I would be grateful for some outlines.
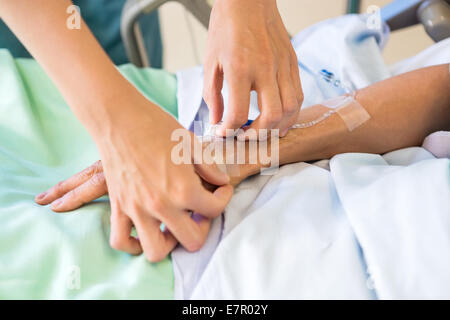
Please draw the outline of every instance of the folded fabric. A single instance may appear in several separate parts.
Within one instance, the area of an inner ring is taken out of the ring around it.
[[[448,38],[436,43],[417,54],[407,59],[401,61],[389,67],[392,75],[396,75],[414,70],[420,68],[441,64],[450,63],[450,38]]]
[[[153,298],[164,299],[173,297],[173,277],[171,260],[167,259],[157,264],[149,264],[143,255],[135,257],[112,249],[109,245],[109,203],[100,200],[69,213],[57,214],[51,211],[49,207],[42,207],[34,203],[34,196],[99,159],[97,149],[87,132],[71,112],[56,88],[36,62],[30,59],[13,59],[7,50],[0,50],[0,295],[0,299],[107,299],[111,298],[132,299]],[[120,67],[121,72],[150,99],[176,116],[176,78],[167,72],[148,69],[140,70],[130,65]]]
[[[334,157],[330,163],[331,172],[313,165],[302,163],[285,166],[274,177],[258,176],[246,181],[238,187],[225,216],[225,235],[191,295],[192,299],[370,299],[450,298],[450,278],[447,271],[450,266],[450,165],[450,159],[436,159],[422,148],[406,148],[382,156],[367,154],[345,154]]]
[[[423,147],[431,153],[438,158],[450,158],[450,131],[440,131],[429,135],[425,139],[423,143]]]
[[[330,163],[331,172],[338,194],[350,223],[362,248],[363,254],[378,297],[382,299],[450,299],[450,293],[450,215],[450,159],[436,159],[422,148],[409,148],[392,152],[383,156],[368,154],[345,154],[334,157]]]
[[[367,280],[364,263],[360,256],[359,248],[336,193],[330,172],[316,166],[304,163],[299,163],[282,167],[276,176],[257,176],[246,181],[238,187],[227,209],[225,217],[226,235],[218,247],[191,297],[193,299],[374,299],[373,292],[366,285]]]

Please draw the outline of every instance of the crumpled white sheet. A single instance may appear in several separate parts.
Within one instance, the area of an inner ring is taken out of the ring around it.
[[[450,299],[450,229],[450,159],[436,159],[424,149],[416,147],[395,151],[382,156],[370,154],[344,154],[336,156],[330,162],[331,174],[347,217],[361,247],[378,297],[382,299]]]
[[[373,294],[366,286],[365,267],[361,258],[359,248],[336,193],[330,172],[322,168],[305,163],[299,163],[280,168],[279,173],[271,177],[257,176],[245,182],[238,187],[227,209],[225,217],[225,229],[226,235],[220,244],[192,295],[191,299],[305,299],[372,298]]]
[[[236,192],[237,197],[232,199],[225,218],[242,213],[244,207],[247,216],[222,240],[192,295],[191,299],[335,299],[450,298],[450,159],[436,159],[422,148],[409,148],[389,153],[383,156],[357,153],[338,155],[330,161],[331,172],[306,163],[300,163],[282,167],[277,175],[270,178],[261,176],[245,182]],[[245,201],[246,190],[250,187],[253,193],[258,186],[256,200],[251,196]],[[270,179],[262,186],[253,180]]]
[[[431,134],[425,138],[422,147],[424,148],[438,158],[450,158],[450,131],[440,131]]]

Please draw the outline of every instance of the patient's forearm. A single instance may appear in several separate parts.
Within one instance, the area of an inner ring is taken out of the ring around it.
[[[374,84],[357,92],[356,99],[367,111],[372,118],[350,133],[338,115],[332,117],[324,122],[309,129],[292,130],[292,135],[308,135],[312,138],[316,137],[317,148],[322,149],[308,156],[306,160],[311,160],[330,157],[338,153],[349,152],[383,153],[405,147],[421,145],[426,136],[435,131],[450,129],[450,80],[449,65],[441,65],[418,70],[394,77]],[[320,148],[321,136],[326,137],[327,141]]]
[[[368,112],[371,118],[359,127],[350,132],[339,115],[335,114],[314,126],[302,129],[291,129],[285,138],[280,139],[279,161],[281,165],[294,162],[327,159],[337,154],[348,152],[383,153],[406,147],[421,145],[425,137],[432,132],[442,130],[450,130],[450,82],[449,65],[440,65],[409,72],[372,85],[357,92],[356,99]],[[301,111],[299,123],[307,119],[313,119],[327,111],[325,107],[317,105]],[[258,165],[246,165],[243,169],[246,175],[256,174],[262,166]]]

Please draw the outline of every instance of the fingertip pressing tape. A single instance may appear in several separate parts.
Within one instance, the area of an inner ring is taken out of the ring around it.
[[[298,123],[294,124],[290,129],[303,128],[307,128],[316,125],[334,114],[338,114],[346,125],[349,131],[352,131],[360,126],[370,119],[370,115],[366,110],[355,98],[355,93],[341,96],[322,102],[321,104],[329,109],[317,118],[308,122]],[[212,137],[216,136],[216,129],[221,123],[214,125],[210,125],[204,134],[204,138]],[[253,121],[249,120],[243,127],[250,125]]]

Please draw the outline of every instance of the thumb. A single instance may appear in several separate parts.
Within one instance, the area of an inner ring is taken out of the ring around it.
[[[213,185],[220,186],[225,185],[230,183],[230,178],[225,172],[221,171],[217,165],[215,164],[195,164],[194,167],[195,169],[197,174],[204,180],[209,183]]]
[[[203,98],[210,112],[210,123],[215,124],[222,120],[224,110],[224,106],[223,97],[221,92],[223,85],[223,79],[224,81],[223,73],[217,68],[205,68],[204,77]]]
[[[231,199],[233,192],[233,187],[230,185],[226,185],[218,188],[212,193],[206,190],[202,190],[198,192],[196,192],[196,196],[193,200],[192,206],[191,210],[197,213],[209,218],[213,218],[219,216],[225,209]]]
[[[205,153],[204,145],[199,141],[195,135],[191,131],[191,138],[193,143],[191,147],[192,148],[191,152],[195,170],[198,175],[205,181],[210,184],[218,186],[226,185],[230,182],[230,178],[226,173],[219,169],[213,158],[212,159],[208,157],[208,153]]]

